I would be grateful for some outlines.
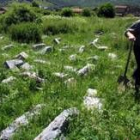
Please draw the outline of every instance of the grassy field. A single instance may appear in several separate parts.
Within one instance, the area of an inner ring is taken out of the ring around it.
[[[0,132],[4,129],[18,117],[31,109],[36,105],[42,103],[46,105],[41,112],[42,113],[32,119],[27,126],[22,126],[13,137],[13,140],[33,140],[44,128],[48,126],[51,121],[64,110],[73,107],[77,107],[80,112],[78,116],[71,120],[65,137],[69,140],[135,140],[140,138],[140,105],[134,101],[134,89],[131,88],[120,94],[117,89],[118,86],[117,79],[124,71],[128,50],[129,43],[124,36],[124,30],[134,21],[138,19],[134,18],[121,18],[107,19],[95,17],[86,18],[82,17],[62,18],[58,16],[43,16],[42,19],[44,25],[48,23],[53,24],[58,24],[64,22],[76,30],[71,33],[60,33],[56,35],[48,35],[43,38],[43,42],[48,46],[52,46],[54,51],[43,55],[32,49],[32,44],[22,44],[11,41],[8,36],[1,34],[4,38],[0,40],[0,48],[12,43],[13,47],[8,50],[4,50],[0,49],[1,56],[0,63],[1,64],[0,71],[0,81],[14,75],[16,79],[10,83],[6,84],[0,83]],[[4,67],[4,62],[13,58],[22,51],[26,52],[29,56],[26,62],[33,66],[32,71],[36,72],[41,77],[45,79],[44,84],[36,85],[35,81],[20,75],[24,70],[21,69],[17,70],[10,70]],[[97,89],[98,93],[97,95],[102,101],[103,106],[102,110],[94,109],[88,110],[83,103],[84,97],[88,88]],[[65,70],[63,66],[72,66],[77,69],[80,69],[89,63],[95,65],[95,69],[91,71],[85,76],[78,76],[76,73]],[[90,44],[95,38],[99,38],[97,45],[100,46],[107,46],[108,50],[98,50],[95,46]],[[128,72],[128,76],[130,79],[135,66],[134,56],[132,56]],[[67,78],[61,79],[53,75],[54,72],[62,72],[68,74]],[[65,81],[66,80],[73,77],[77,83],[72,86],[66,86]],[[44,60],[50,63],[40,64],[35,62],[36,59]],[[74,61],[69,60],[69,56],[75,54],[78,58]],[[83,44],[85,47],[84,53],[79,53],[78,50]],[[110,53],[116,54],[117,58],[112,60],[108,55]],[[54,44],[54,38],[61,38],[60,44]],[[87,58],[98,55],[99,60],[93,60]],[[103,35],[97,35],[100,31]],[[39,85],[39,89],[35,88]],[[63,49],[67,47],[67,49]]]

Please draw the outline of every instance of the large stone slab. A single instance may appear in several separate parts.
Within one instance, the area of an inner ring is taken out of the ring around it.
[[[41,50],[40,53],[40,54],[44,54],[52,52],[53,48],[51,46],[47,46]]]
[[[20,66],[25,63],[22,61],[24,60],[15,59],[11,60],[9,60],[4,63],[4,64],[7,68],[12,69]]]
[[[64,132],[66,128],[70,117],[74,116],[79,114],[79,110],[78,112],[77,108],[72,108],[65,110],[52,121],[47,128],[46,128],[33,140],[53,140],[60,137],[61,134],[64,133]]]
[[[38,104],[37,107],[36,105],[34,109],[33,107],[33,110],[27,112],[18,118],[13,122],[5,129],[0,133],[0,140],[10,140],[12,137],[17,131],[21,126],[24,126],[28,124],[30,119],[32,119],[35,115],[39,115],[42,108],[43,108],[44,104]]]

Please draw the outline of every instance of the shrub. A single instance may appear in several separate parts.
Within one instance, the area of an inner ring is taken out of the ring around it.
[[[14,5],[11,11],[9,9],[9,13],[8,11],[3,17],[2,20],[5,31],[9,28],[8,27],[12,25],[13,24],[18,24],[22,22],[33,22],[35,21],[37,17],[35,13],[28,7],[25,6],[27,5],[21,4],[19,5]]]
[[[33,1],[32,3],[32,7],[39,7],[39,4],[37,2]]]
[[[115,10],[113,5],[109,3],[108,3],[101,5],[98,10],[97,15],[100,17],[112,18],[115,17]]]
[[[41,33],[38,27],[35,23],[23,23],[16,25],[12,25],[10,29],[10,33],[9,31],[12,40],[25,43],[35,42],[36,43],[41,41]]]
[[[90,17],[91,16],[91,12],[89,8],[88,10],[87,8],[83,10],[82,15],[86,17]]]
[[[69,8],[64,8],[63,10],[62,8],[61,16],[68,17],[70,17],[74,15],[72,10]]]

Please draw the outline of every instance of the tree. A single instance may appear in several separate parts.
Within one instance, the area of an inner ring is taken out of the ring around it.
[[[97,15],[100,17],[113,18],[115,17],[115,9],[113,5],[109,3],[104,3],[106,4],[101,5],[98,10]]]

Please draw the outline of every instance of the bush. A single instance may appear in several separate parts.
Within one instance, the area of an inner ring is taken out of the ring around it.
[[[16,25],[12,25],[9,32],[12,40],[25,43],[35,42],[36,43],[41,41],[41,33],[39,29],[35,23],[23,23]]]
[[[100,17],[112,18],[115,17],[115,9],[113,5],[109,3],[108,3],[101,5],[98,10],[97,15]]]
[[[83,10],[82,15],[86,17],[90,17],[91,16],[91,12],[89,8],[88,10],[87,8]]]
[[[14,5],[11,11],[9,9],[9,12],[8,12],[4,15],[2,19],[4,28],[6,31],[10,25],[11,26],[13,24],[18,24],[22,22],[34,22],[37,18],[36,14],[28,7],[26,5],[22,4],[18,5]]]
[[[61,16],[68,17],[72,17],[74,15],[73,11],[69,8],[64,8],[63,10],[62,8]]]

